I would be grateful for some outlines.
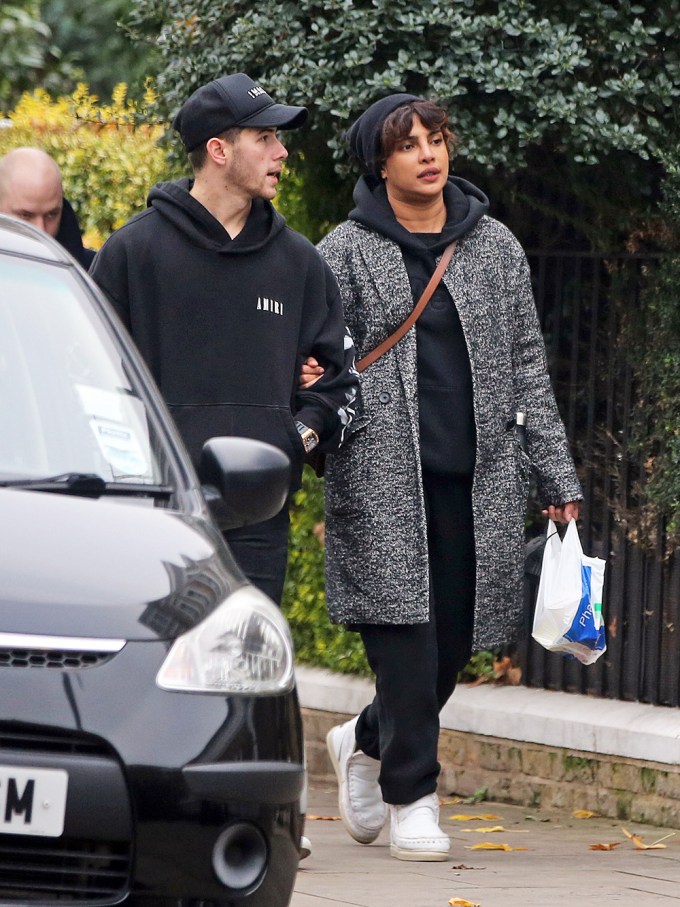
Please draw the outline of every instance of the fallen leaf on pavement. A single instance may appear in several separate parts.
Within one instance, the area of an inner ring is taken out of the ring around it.
[[[472,815],[462,814],[456,814],[449,817],[449,819],[459,821],[470,821],[477,820],[490,821],[501,820],[502,817],[489,813],[485,814]]]
[[[475,850],[497,850],[509,852],[510,851],[522,851],[528,849],[524,847],[513,847],[507,844],[503,843],[498,844],[490,842],[481,842],[474,845],[466,845],[466,849]]]
[[[590,849],[600,851],[610,851],[614,849],[618,846],[624,842],[614,842],[610,843],[603,843],[593,844],[589,845]]]
[[[451,907],[481,907],[481,904],[471,902],[467,900],[460,898],[453,898],[448,901],[448,905]]]
[[[665,849],[668,845],[660,843],[673,835],[677,832],[672,832],[664,836],[651,844],[645,844],[643,841],[641,836],[632,834],[622,827],[622,830],[627,837],[631,840],[636,848],[640,850],[659,849]]]
[[[468,866],[464,864],[460,864],[451,866],[451,870],[477,870],[485,868],[483,867],[478,867]]]
[[[582,819],[599,818],[600,814],[589,810],[577,809],[572,814],[573,818]]]
[[[440,806],[451,806],[459,804],[463,802],[463,798],[459,797],[454,797],[446,799],[440,799]]]
[[[487,833],[504,832],[507,830],[501,825],[497,826],[493,826],[472,828],[467,828],[461,829],[461,831],[468,832],[483,833]]]
[[[306,820],[311,821],[340,821],[342,817],[338,816],[319,816],[311,814],[306,814]]]

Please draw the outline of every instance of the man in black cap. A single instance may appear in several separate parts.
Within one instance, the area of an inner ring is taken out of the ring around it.
[[[195,177],[157,184],[149,194],[148,207],[111,236],[97,255],[90,273],[111,300],[152,371],[196,464],[204,442],[213,435],[239,435],[267,441],[286,451],[293,465],[292,492],[298,487],[305,455],[312,449],[332,450],[342,439],[356,393],[357,377],[353,364],[353,348],[346,335],[339,293],[334,277],[312,244],[288,226],[272,205],[287,153],[277,134],[277,128],[299,128],[307,119],[307,109],[275,103],[264,89],[243,73],[220,77],[195,91],[178,111],[173,123],[186,149]],[[289,518],[287,506],[278,516],[258,526],[223,532],[235,556],[248,578],[277,602],[281,601],[287,558]],[[297,388],[301,362],[311,355],[321,363],[325,374],[312,388]]]
[[[318,445],[321,451],[334,449],[341,441],[351,416],[358,380],[351,341],[346,333],[339,291],[330,269],[310,242],[289,227],[272,205],[287,155],[276,129],[301,127],[307,119],[307,109],[275,103],[265,90],[242,72],[218,78],[194,92],[177,113],[173,124],[187,151],[195,177],[156,185],[149,194],[148,207],[111,236],[96,256],[90,273],[110,299],[150,367],[195,463],[206,440],[211,436],[240,435],[270,442],[285,451],[293,466],[292,493],[299,485],[305,455]],[[287,562],[289,515],[287,506],[274,518],[255,526],[222,532],[248,579],[280,604]],[[323,376],[310,388],[297,387],[301,363],[311,356],[323,366]]]
[[[356,392],[357,376],[353,364],[353,347],[347,338],[338,288],[332,273],[312,244],[288,226],[272,205],[287,153],[277,134],[277,128],[297,128],[307,120],[307,109],[279,104],[244,73],[221,77],[196,90],[179,110],[173,123],[187,150],[195,178],[157,184],[149,194],[148,207],[111,236],[97,255],[90,273],[111,300],[150,367],[195,463],[207,438],[218,435],[239,435],[267,441],[286,451],[293,465],[292,492],[298,487],[305,455],[310,449],[331,450],[341,441]],[[257,526],[223,533],[248,578],[280,604],[286,567],[289,520],[287,507],[275,518]],[[301,363],[311,355],[324,367],[323,377],[310,388],[300,389],[297,384]]]

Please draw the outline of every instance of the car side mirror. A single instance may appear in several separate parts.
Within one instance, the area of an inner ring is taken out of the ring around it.
[[[221,497],[219,522],[222,529],[230,529],[260,522],[276,515],[283,507],[290,491],[291,467],[289,458],[277,447],[257,440],[237,437],[216,437],[208,440],[203,446],[198,471],[201,483],[215,488]]]

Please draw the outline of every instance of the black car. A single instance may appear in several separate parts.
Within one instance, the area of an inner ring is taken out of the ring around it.
[[[207,498],[220,496],[234,526],[266,519],[282,507],[288,489],[289,463],[284,454],[268,445],[237,438],[212,439],[205,445],[197,478],[150,376],[109,306],[89,278],[55,241],[20,221],[0,216],[0,904],[127,904],[280,907],[289,903],[298,863],[303,756],[301,722],[294,684],[293,649],[287,624],[277,606],[244,580],[209,513]]]

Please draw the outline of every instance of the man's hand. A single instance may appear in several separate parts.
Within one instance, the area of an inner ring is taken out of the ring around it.
[[[324,373],[324,369],[314,357],[308,357],[302,364],[299,379],[299,385],[301,389],[309,389]]]
[[[579,518],[579,500],[573,502],[569,502],[559,506],[551,505],[546,509],[541,512],[554,522],[567,523],[573,519],[576,520]]]

